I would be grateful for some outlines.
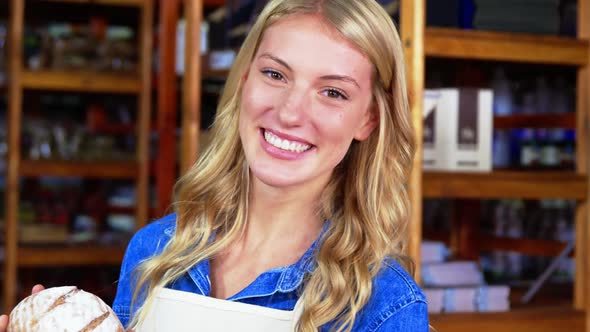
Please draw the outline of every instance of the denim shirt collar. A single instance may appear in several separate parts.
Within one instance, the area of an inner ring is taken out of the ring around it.
[[[292,292],[299,288],[303,282],[306,273],[311,273],[316,268],[315,253],[318,248],[318,244],[321,240],[328,229],[329,221],[326,221],[323,226],[320,235],[306,251],[299,260],[290,266],[274,268],[261,274],[252,283],[242,290],[228,299],[234,301],[254,297],[269,296],[277,292],[287,293]],[[209,296],[211,291],[210,268],[209,260],[205,260],[189,269],[188,274],[202,294]],[[171,238],[174,234],[175,230],[175,225],[165,229],[164,233]]]

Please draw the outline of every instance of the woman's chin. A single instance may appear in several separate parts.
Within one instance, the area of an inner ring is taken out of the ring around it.
[[[273,169],[268,169],[263,171],[259,171],[251,169],[251,173],[253,177],[253,179],[271,187],[281,188],[285,188],[294,186],[300,184],[305,181],[304,177],[298,174],[294,174],[291,172],[288,173],[284,172],[278,172]]]

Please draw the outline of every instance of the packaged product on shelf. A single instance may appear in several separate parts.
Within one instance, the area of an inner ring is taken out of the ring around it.
[[[0,20],[0,84],[3,85],[6,83],[7,73],[7,45],[7,27],[6,22]]]
[[[483,273],[481,271],[477,263],[473,261],[451,261],[447,262],[422,264],[422,284],[427,287],[439,287],[479,285],[484,283]]]
[[[428,288],[424,289],[425,294],[429,303],[429,312],[434,313],[447,312],[445,313],[464,312],[497,312],[508,311],[510,308],[509,294],[510,296],[510,287],[503,285],[483,285],[471,287],[455,287],[440,289],[434,289]],[[430,304],[434,304],[431,310]]]
[[[75,25],[68,23],[53,23],[48,26],[48,30],[52,43],[52,50],[50,67],[54,69],[66,70],[85,69],[89,67],[95,57],[96,50],[94,46],[96,41],[94,39],[89,28],[85,26]]]
[[[575,169],[576,161],[576,132],[573,130],[565,130],[565,137],[563,141],[559,145],[560,155],[559,160],[560,158],[560,168],[563,169],[571,170]]]
[[[472,312],[505,311],[509,310],[510,306],[509,300],[510,288],[504,285],[487,285],[484,280],[483,274],[476,261],[447,261],[449,249],[444,243],[431,241],[422,241],[422,279],[423,289],[428,301],[428,313],[457,312]]]
[[[426,7],[426,21],[428,26],[445,27],[449,27],[458,28],[460,21],[459,14],[460,16],[460,0],[449,0],[445,1],[433,0],[428,0]]]
[[[19,225],[19,241],[24,244],[44,244],[59,243],[57,244],[65,243],[69,237],[69,233],[66,225],[62,225],[43,223],[33,223],[29,224],[23,224]]]
[[[559,168],[560,164],[560,157],[559,146],[565,138],[565,131],[562,129],[555,129],[551,130],[547,130],[545,134],[544,139],[541,143],[540,153],[539,160],[541,167],[546,168]]]
[[[521,0],[500,1],[496,0],[475,0],[475,4],[477,9],[474,21],[474,27],[477,29],[498,31],[528,33],[543,34],[558,34],[560,29],[559,4],[560,0],[539,0],[535,1]]]
[[[478,311],[477,304],[477,299],[478,291],[479,287],[459,287],[455,288],[448,288],[445,290],[444,305],[444,312],[474,312]]]
[[[444,243],[435,241],[422,241],[421,246],[421,263],[439,263],[445,261],[449,255],[450,251]]]
[[[424,109],[423,168],[430,170],[465,171],[473,171],[486,172],[491,170],[492,138],[492,106],[493,94],[491,90],[487,89],[459,88],[449,89],[426,90],[424,96]]]
[[[183,18],[178,21],[176,29],[176,39],[175,62],[175,70],[177,75],[183,76],[185,71],[185,62],[186,44],[185,46],[186,38],[186,20]],[[209,32],[209,24],[206,20],[200,24],[200,45],[201,55],[205,55],[209,50],[208,36]]]
[[[444,299],[445,289],[441,288],[424,288],[423,291],[427,299],[428,304],[427,309],[428,309],[428,313],[433,314],[442,313],[444,308]]]
[[[534,129],[526,128],[521,131],[520,144],[520,166],[524,168],[538,168],[539,164],[540,150],[536,135]]]
[[[500,116],[509,115],[513,113],[512,109],[513,105],[513,93],[511,87],[511,83],[506,76],[505,68],[501,67],[496,67],[494,71],[493,78],[491,84],[493,92],[493,114]]]
[[[106,36],[99,44],[97,50],[96,69],[100,71],[129,72],[133,72],[137,70],[138,62],[137,60],[138,54],[137,46],[135,42],[135,33],[130,27],[122,26],[111,26],[106,29]]]

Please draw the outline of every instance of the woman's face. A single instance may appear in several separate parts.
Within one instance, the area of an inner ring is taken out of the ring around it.
[[[320,189],[327,183],[333,170],[343,159],[353,139],[360,140],[367,138],[377,123],[377,115],[371,110],[372,92],[372,66],[369,60],[333,29],[321,21],[318,17],[310,15],[295,15],[276,22],[265,31],[258,50],[248,71],[244,77],[239,125],[240,135],[247,160],[254,179],[273,187],[314,186]]]

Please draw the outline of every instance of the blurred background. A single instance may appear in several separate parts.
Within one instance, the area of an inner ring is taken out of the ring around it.
[[[409,253],[417,263],[416,277],[427,293],[432,325],[439,331],[589,331],[585,313],[590,303],[590,261],[586,256],[590,233],[588,164],[590,124],[590,74],[589,70],[590,0],[379,0],[400,30],[405,53],[413,119],[421,143],[410,184],[413,207]],[[75,285],[112,302],[125,247],[133,233],[147,223],[172,212],[173,184],[198,157],[210,140],[208,132],[227,74],[244,37],[266,0],[5,0],[0,2],[0,92],[0,246],[2,312],[7,312],[39,282],[46,286]]]

